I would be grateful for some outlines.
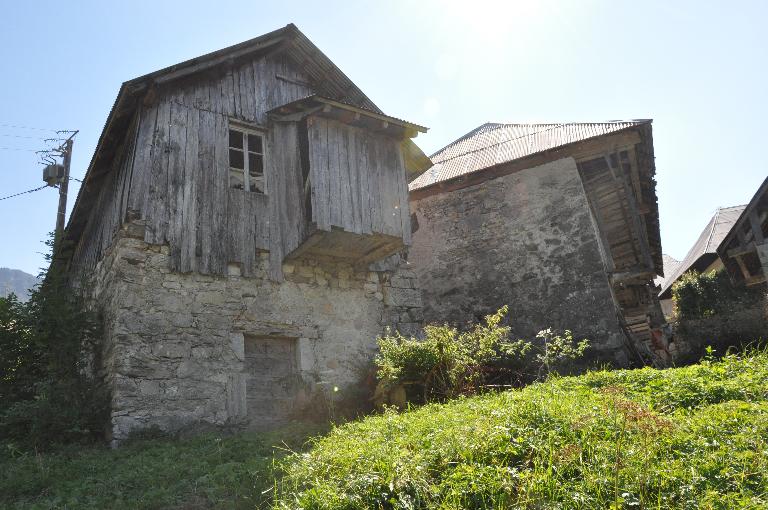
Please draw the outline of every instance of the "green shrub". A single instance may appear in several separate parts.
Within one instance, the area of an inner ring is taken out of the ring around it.
[[[484,378],[484,368],[493,358],[498,357],[501,346],[509,334],[509,327],[499,325],[509,309],[505,306],[492,315],[486,316],[484,324],[475,324],[469,331],[461,332],[456,328],[445,325],[429,325],[424,328],[425,339],[407,338],[396,332],[378,339],[380,351],[375,359],[379,378],[386,386],[401,385],[410,386],[420,392],[422,401],[454,397],[458,394],[475,391]]]
[[[484,323],[475,324],[466,332],[447,325],[425,325],[423,339],[405,337],[398,333],[388,334],[378,340],[380,351],[375,360],[380,380],[385,387],[403,386],[408,389],[409,401],[422,403],[476,393],[489,381],[504,384],[520,384],[542,379],[565,368],[568,363],[582,356],[590,343],[586,340],[576,341],[570,330],[559,332],[550,328],[539,332],[534,340],[509,340],[510,327],[501,325],[509,307],[504,306],[495,313],[485,317]]]
[[[698,319],[727,314],[737,309],[759,307],[763,304],[765,296],[765,288],[758,286],[754,287],[734,286],[731,282],[726,271],[722,269],[705,273],[690,271],[682,275],[672,286],[672,292],[677,318],[681,320]]]
[[[686,273],[673,285],[672,292],[675,308],[674,324],[675,334],[687,351],[677,361],[681,363],[694,362],[704,356],[707,346],[713,346],[720,356],[732,348],[743,350],[750,345],[758,345],[768,338],[768,298],[765,285],[750,287],[732,285],[727,274],[724,270],[705,273],[700,273],[693,271]]]

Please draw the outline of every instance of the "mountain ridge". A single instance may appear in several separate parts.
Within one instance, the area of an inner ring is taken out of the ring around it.
[[[21,270],[4,267],[0,267],[0,297],[6,297],[12,293],[16,295],[20,300],[25,301],[30,298],[30,289],[36,285],[39,281],[37,277]]]

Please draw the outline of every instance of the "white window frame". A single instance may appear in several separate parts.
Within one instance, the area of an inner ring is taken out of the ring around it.
[[[235,150],[242,151],[243,155],[243,191],[245,192],[266,195],[266,190],[267,186],[266,181],[267,154],[266,141],[266,130],[258,126],[248,125],[238,123],[230,121],[227,127],[227,151],[228,165],[227,167],[228,189],[238,192],[238,189],[232,187],[231,179],[231,175],[233,168],[230,163],[230,150]],[[250,187],[249,152],[262,156],[262,190],[251,191]],[[243,139],[243,149],[233,148],[230,144],[230,131],[236,131],[244,134]],[[249,150],[248,145],[248,135],[252,135],[260,137],[261,141],[261,153]]]

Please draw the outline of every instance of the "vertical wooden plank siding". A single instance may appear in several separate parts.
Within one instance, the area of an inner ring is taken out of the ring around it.
[[[149,191],[149,180],[152,161],[153,142],[158,111],[156,105],[139,109],[139,126],[135,148],[135,154],[133,163],[130,195],[127,208],[140,214],[146,210],[147,198]]]
[[[327,124],[324,119],[312,118],[308,120],[309,157],[312,188],[312,204],[313,220],[319,230],[330,231],[331,220],[330,209],[328,167],[328,147],[326,142]]]
[[[148,202],[146,215],[147,225],[145,236],[145,241],[152,244],[165,244],[167,223],[166,214],[168,207],[167,192],[168,174],[167,176],[169,147],[168,143],[168,134],[170,122],[170,103],[166,101],[161,101],[157,108],[157,117],[152,144],[151,164],[149,170]]]
[[[186,163],[186,129],[187,117],[186,112],[187,108],[183,106],[178,95],[173,95],[170,106],[170,114],[167,192],[168,212],[167,216],[168,228],[167,237],[172,267],[181,271],[181,255],[183,240],[187,234],[184,230],[183,218]]]
[[[211,266],[212,241],[216,231],[213,227],[214,193],[214,179],[213,175],[215,163],[215,115],[209,111],[199,110],[198,160],[196,177],[198,181],[196,188],[197,214],[197,227],[195,245],[198,259],[197,270],[204,274],[212,273]]]
[[[369,185],[370,173],[367,154],[368,148],[368,140],[365,134],[355,131],[355,144],[356,166],[359,178],[358,183],[360,198],[360,208],[361,230],[363,234],[372,234],[371,206],[372,200]]]
[[[313,117],[309,123],[309,154],[313,191],[312,199],[313,219],[320,230],[329,230],[334,227],[358,234],[378,233],[407,238],[410,243],[410,221],[407,204],[407,188],[404,165],[399,142],[392,138],[325,118]]]
[[[258,269],[261,251],[270,250],[270,278],[282,280],[282,259],[301,245],[308,233],[304,197],[299,131],[304,124],[296,122],[275,122],[268,126],[267,112],[278,105],[288,103],[314,93],[302,71],[284,55],[274,55],[235,65],[217,75],[210,74],[156,91],[153,102],[140,106],[109,169],[99,172],[98,193],[72,260],[72,269],[87,275],[108,249],[126,218],[139,218],[145,222],[145,242],[169,246],[170,270],[226,275],[229,262],[239,264],[243,275],[253,275]],[[358,234],[385,234],[402,236],[410,243],[410,222],[402,156],[396,139],[321,117],[312,117],[306,122],[311,190],[312,221],[319,230],[341,229]],[[230,119],[269,129],[265,138],[265,194],[229,189],[228,131]]]

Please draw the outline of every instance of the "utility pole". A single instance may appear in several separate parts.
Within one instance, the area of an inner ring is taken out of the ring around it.
[[[65,220],[67,201],[68,186],[74,134],[65,141],[63,153],[63,158],[64,174],[59,187],[59,201],[55,233],[55,237],[57,242],[61,240],[65,226]]]

